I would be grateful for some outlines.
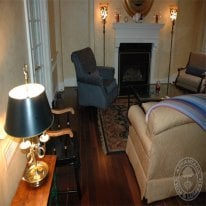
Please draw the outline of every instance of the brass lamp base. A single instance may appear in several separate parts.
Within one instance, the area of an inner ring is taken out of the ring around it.
[[[33,187],[38,187],[42,185],[45,181],[46,178],[48,174],[48,166],[45,162],[41,161],[37,161],[36,165],[33,164],[27,168],[26,169],[24,173],[24,175],[22,179],[27,182]]]

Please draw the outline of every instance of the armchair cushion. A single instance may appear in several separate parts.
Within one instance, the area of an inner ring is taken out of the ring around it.
[[[202,80],[200,77],[189,74],[186,74],[185,69],[183,70],[181,70],[176,81],[176,85],[180,87],[196,93],[197,92],[199,92],[199,88],[201,84]]]
[[[189,74],[199,77],[203,77],[205,72],[206,72],[206,69],[204,68],[198,67],[200,68],[193,66],[189,66],[187,67],[185,72],[188,74]]]

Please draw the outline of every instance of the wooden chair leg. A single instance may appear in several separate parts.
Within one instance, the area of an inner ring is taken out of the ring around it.
[[[81,194],[80,179],[80,173],[79,175],[80,171],[80,162],[78,157],[76,161],[75,159],[75,162],[73,166],[74,166],[75,179],[76,183],[77,192],[80,200],[81,198]]]

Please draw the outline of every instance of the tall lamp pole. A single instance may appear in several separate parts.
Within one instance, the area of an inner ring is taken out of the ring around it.
[[[106,30],[105,28],[106,20],[108,13],[108,3],[100,3],[100,13],[103,25],[103,63],[105,67],[105,34]]]
[[[170,10],[170,17],[172,21],[171,37],[170,48],[169,64],[168,74],[167,85],[167,94],[168,96],[169,89],[170,77],[171,67],[172,53],[173,39],[174,31],[174,27],[177,16],[177,7],[171,7]]]

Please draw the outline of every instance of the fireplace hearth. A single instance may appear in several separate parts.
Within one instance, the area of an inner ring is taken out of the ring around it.
[[[119,69],[118,67],[119,75],[118,81],[119,89],[119,93],[120,95],[124,95],[129,93],[128,86],[131,85],[138,85],[145,84],[149,83],[150,69],[151,56],[152,44],[150,43],[121,43],[119,49]]]

